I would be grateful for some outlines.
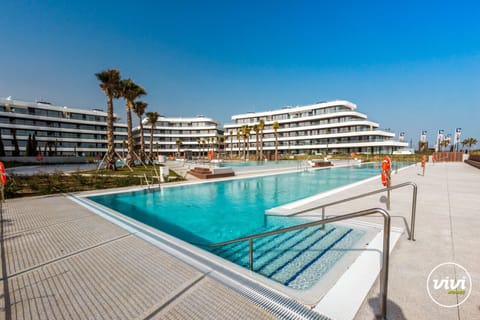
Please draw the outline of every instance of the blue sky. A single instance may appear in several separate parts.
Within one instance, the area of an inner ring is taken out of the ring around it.
[[[26,100],[46,100],[55,104],[86,108],[98,107],[106,109],[106,98],[99,88],[94,73],[110,68],[119,68],[124,77],[130,77],[145,88],[149,94],[144,98],[150,105],[149,110],[170,116],[190,116],[201,114],[215,118],[225,124],[233,114],[274,109],[288,105],[302,105],[320,101],[344,99],[357,103],[359,111],[368,115],[370,119],[395,132],[406,131],[406,141],[418,142],[422,130],[428,130],[428,141],[434,141],[438,128],[452,134],[457,126],[463,129],[462,138],[471,137],[480,138],[480,3],[472,1],[178,1],[46,1],[3,0],[0,5],[0,96]],[[115,102],[115,112],[124,114],[124,101]]]

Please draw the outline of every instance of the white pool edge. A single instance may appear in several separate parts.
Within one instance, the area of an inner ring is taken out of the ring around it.
[[[339,279],[336,283],[319,302],[315,307],[314,310],[321,314],[333,319],[340,320],[349,320],[354,318],[377,278],[382,267],[381,254],[379,258],[379,252],[381,252],[383,247],[383,237],[384,233],[382,229],[372,240],[367,247],[344,274]],[[399,228],[392,228],[390,235],[390,254],[404,231]]]

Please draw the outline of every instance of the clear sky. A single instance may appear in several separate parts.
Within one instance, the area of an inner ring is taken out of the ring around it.
[[[289,105],[303,105],[326,100],[345,99],[356,103],[360,112],[396,133],[405,132],[407,141],[418,142],[422,130],[428,130],[428,141],[433,142],[439,128],[452,135],[457,126],[463,129],[462,138],[473,137],[480,139],[480,1],[320,1],[184,1],[180,0],[168,1],[68,1],[1,0],[0,8],[0,96],[30,101],[42,99],[60,105],[84,108],[106,108],[106,98],[99,88],[94,73],[110,68],[120,68],[123,77],[130,77],[148,91],[149,111],[156,111],[168,116],[191,116],[203,114],[228,124],[231,115],[254,111],[272,110]],[[115,112],[123,116],[125,107],[122,100],[115,101]]]

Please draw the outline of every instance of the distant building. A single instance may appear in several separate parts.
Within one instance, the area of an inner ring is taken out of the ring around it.
[[[0,98],[0,130],[6,156],[12,156],[14,149],[14,136],[15,134],[21,156],[25,155],[28,138],[35,136],[39,152],[45,155],[70,156],[83,156],[102,157],[107,150],[106,135],[106,123],[107,113],[96,109],[90,110],[80,109],[63,106],[56,106],[46,102],[28,102],[17,100]],[[127,125],[119,122],[119,118],[115,115],[114,131],[115,146],[117,151],[121,151],[123,143],[127,138]]]
[[[237,139],[237,133],[243,126],[248,125],[250,129],[249,147],[250,153],[254,152],[256,144],[255,133],[252,129],[253,125],[258,124],[261,119],[266,123],[263,131],[264,153],[272,155],[275,149],[275,138],[273,123],[278,121],[278,154],[348,154],[353,153],[376,154],[389,154],[398,149],[407,147],[408,143],[394,140],[395,134],[387,131],[379,130],[379,124],[368,120],[366,115],[356,111],[357,106],[349,101],[331,101],[329,102],[321,102],[310,105],[284,108],[271,111],[246,113],[232,116],[234,123],[224,125],[227,145],[226,150],[232,149],[236,152],[243,149],[243,138]]]
[[[223,133],[218,122],[211,118],[200,116],[185,118],[160,116],[153,132],[153,152],[156,154],[176,156],[178,149],[177,141],[181,142],[180,147],[181,156],[198,156],[202,153],[205,156],[210,149],[216,152],[223,147],[218,141],[218,136],[223,137]],[[150,138],[151,126],[145,118],[143,121],[144,129],[145,149],[148,154],[150,151]],[[137,147],[139,145],[140,135],[137,127],[134,132]]]
[[[273,123],[278,122],[279,154],[312,154],[365,153],[373,154],[388,153],[407,147],[408,143],[394,140],[395,134],[390,132],[378,129],[379,125],[367,119],[366,115],[356,111],[356,105],[347,101],[332,101],[303,106],[282,108],[277,110],[236,115],[232,116],[234,123],[225,125],[223,131],[218,122],[211,118],[200,116],[185,118],[159,116],[153,135],[153,150],[154,154],[173,155],[177,154],[179,141],[181,155],[190,157],[205,156],[209,150],[214,150],[216,154],[232,150],[236,152],[243,149],[243,138],[237,139],[237,133],[243,126],[248,125],[250,129],[249,148],[251,154],[255,151],[256,139],[253,126],[263,119],[265,123],[263,134],[264,153],[272,155],[275,149],[275,139]],[[107,113],[97,109],[89,110],[53,105],[47,102],[28,102],[17,100],[0,98],[0,129],[5,152],[7,156],[13,155],[16,140],[21,156],[25,155],[28,138],[35,136],[38,151],[45,155],[103,157],[107,148],[106,127]],[[115,148],[119,155],[125,155],[127,148],[127,124],[119,122],[120,118],[114,115],[114,132]],[[144,119],[145,152],[150,153],[150,124]],[[140,146],[139,127],[133,130],[136,149]]]

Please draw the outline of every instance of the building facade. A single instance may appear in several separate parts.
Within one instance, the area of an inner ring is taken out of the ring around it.
[[[278,136],[278,153],[282,155],[289,154],[340,154],[360,153],[369,154],[389,154],[398,149],[407,147],[408,143],[394,140],[396,134],[383,130],[379,130],[379,124],[368,120],[366,115],[356,111],[357,106],[349,101],[332,101],[328,102],[321,102],[310,105],[293,107],[286,107],[277,110],[262,112],[253,112],[232,116],[233,123],[224,126],[226,139],[226,151],[240,154],[244,148],[244,141],[246,141],[251,154],[256,148],[256,134],[252,127],[259,124],[260,120],[264,120],[263,139],[263,149],[265,154],[271,156],[275,149],[275,135],[274,124],[279,126],[276,131]],[[244,139],[243,128],[248,125],[249,138]]]
[[[14,156],[17,144],[19,156],[25,156],[29,139],[35,139],[37,147],[36,153],[53,156],[72,156],[101,157],[105,154],[107,147],[106,140],[107,124],[106,126],[107,113],[97,109],[87,110],[53,105],[47,102],[29,102],[0,98],[0,132],[6,156]],[[126,148],[127,132],[127,125],[119,122],[119,117],[115,116],[114,130],[115,134],[115,147],[118,152]]]
[[[217,152],[223,149],[221,141],[223,137],[223,133],[218,122],[211,118],[200,116],[188,118],[181,118],[160,116],[157,121],[153,130],[153,153],[156,154],[186,157],[195,157],[207,155],[208,151],[213,151]],[[145,149],[148,154],[150,151],[150,135],[152,127],[145,118],[143,122],[144,126]],[[139,128],[135,128],[134,133],[137,146],[141,137],[139,135]]]
[[[239,154],[247,147],[250,153],[254,153],[257,145],[257,134],[252,128],[262,120],[265,122],[263,132],[258,132],[263,138],[263,148],[265,156],[271,156],[275,151],[275,130],[278,138],[278,151],[280,155],[293,154],[329,154],[348,153],[389,154],[396,150],[407,147],[408,143],[395,140],[395,133],[379,129],[379,124],[368,120],[366,115],[356,111],[356,105],[348,101],[330,101],[305,106],[289,107],[271,111],[249,113],[231,116],[234,123],[225,125],[223,131],[218,122],[211,118],[200,116],[185,118],[160,116],[153,130],[153,150],[150,150],[150,138],[151,126],[145,118],[143,121],[144,127],[145,149],[147,153],[187,157],[206,157],[209,151],[215,151],[215,156],[232,153]],[[106,135],[106,112],[96,109],[89,110],[58,106],[45,102],[28,102],[17,100],[0,98],[0,128],[1,138],[6,156],[26,155],[28,141],[34,138],[37,145],[36,153],[41,153],[48,156],[83,156],[101,158],[107,150]],[[126,154],[127,144],[127,124],[121,123],[119,117],[115,116],[114,129],[115,149],[122,158]],[[138,127],[133,130],[137,150],[140,145],[140,136]],[[248,125],[249,136],[246,140],[242,130]],[[276,131],[274,125],[278,126]]]

